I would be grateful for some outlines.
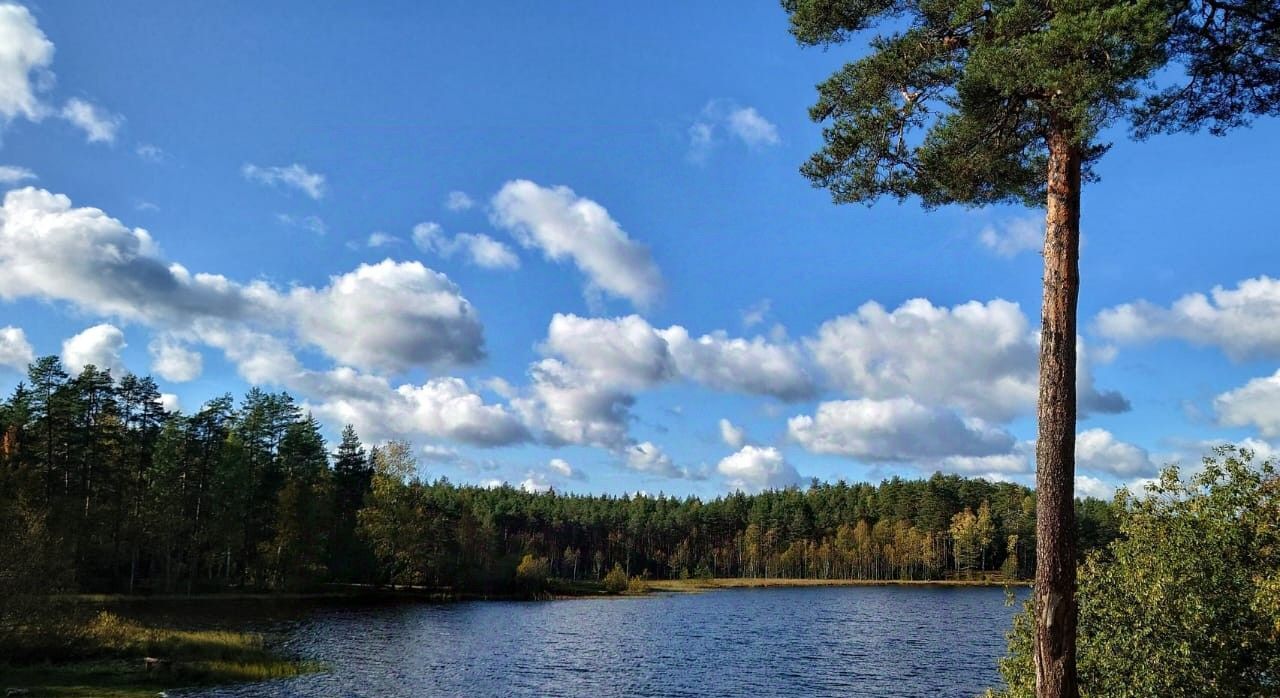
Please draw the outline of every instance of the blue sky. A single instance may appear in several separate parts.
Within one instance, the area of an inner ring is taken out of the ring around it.
[[[50,354],[154,375],[183,409],[254,381],[296,395],[335,433],[349,420],[370,440],[409,438],[431,477],[599,492],[643,491],[707,495],[822,479],[926,475],[936,470],[1030,482],[1040,272],[1038,211],[1010,208],[921,210],[915,203],[836,206],[798,174],[798,166],[820,143],[820,128],[806,118],[816,84],[860,49],[803,50],[787,35],[785,14],[774,2],[751,3],[726,14],[715,2],[626,8],[584,3],[482,7],[467,3],[191,7],[123,2],[5,5],[0,16],[0,188],[8,191],[0,225],[0,388],[11,390],[30,356]],[[1162,461],[1197,458],[1210,441],[1245,441],[1267,454],[1280,432],[1280,286],[1276,274],[1274,170],[1280,124],[1263,121],[1221,139],[1202,134],[1130,142],[1121,131],[1084,196],[1081,316],[1087,418],[1080,421],[1080,489],[1097,493],[1150,476]]]

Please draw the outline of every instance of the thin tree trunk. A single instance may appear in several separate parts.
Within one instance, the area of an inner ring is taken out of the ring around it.
[[[1076,539],[1074,505],[1074,449],[1076,418],[1076,321],[1079,286],[1079,224],[1082,151],[1067,135],[1060,132],[1049,137],[1048,192],[1044,254],[1042,322],[1040,358],[1036,484],[1037,488],[1037,562],[1034,594],[1036,614],[1035,643],[1036,698],[1078,698],[1076,671]]]

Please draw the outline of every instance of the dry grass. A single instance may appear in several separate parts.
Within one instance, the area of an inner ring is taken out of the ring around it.
[[[62,638],[58,646],[49,648],[50,656],[60,660],[38,661],[32,647],[23,648],[28,660],[20,664],[0,664],[0,690],[11,688],[27,689],[30,696],[133,698],[156,695],[159,690],[183,686],[262,681],[322,670],[315,662],[302,662],[279,656],[266,648],[263,638],[258,634],[215,630],[188,630],[148,626],[105,611],[99,613]],[[167,666],[148,672],[143,661],[144,656],[167,660]]]

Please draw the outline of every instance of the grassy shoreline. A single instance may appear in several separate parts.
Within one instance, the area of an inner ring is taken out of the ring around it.
[[[92,617],[78,621],[49,622],[52,627],[30,633],[21,646],[22,657],[9,656],[9,662],[0,662],[0,691],[26,691],[19,695],[64,698],[87,696],[107,698],[140,698],[173,688],[262,681],[290,677],[324,670],[320,664],[287,657],[267,648],[263,637],[255,633],[223,630],[189,630],[145,624],[103,610]]]

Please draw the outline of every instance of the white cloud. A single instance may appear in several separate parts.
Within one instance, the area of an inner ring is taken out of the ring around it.
[[[375,265],[362,264],[354,271],[331,278],[330,286],[320,289],[295,286],[283,304],[297,316],[299,336],[322,349],[336,359],[359,367],[401,370],[418,365],[461,364],[476,362],[483,357],[483,329],[471,305],[449,278],[416,262],[395,262],[388,259]]]
[[[764,299],[741,312],[742,313],[742,323],[745,328],[749,328],[763,323],[765,319],[771,311],[772,303],[770,299]]]
[[[253,164],[245,164],[240,171],[247,180],[270,186],[281,185],[295,189],[315,200],[322,199],[326,191],[326,177],[322,174],[313,172],[303,165],[296,163],[284,166],[260,166]]]
[[[952,411],[924,406],[905,397],[886,400],[863,399],[820,403],[815,416],[800,415],[788,420],[788,435],[811,452],[849,456],[871,462],[931,461],[953,456],[988,456],[1009,453],[1015,442],[1008,433],[974,420],[964,420]]]
[[[322,236],[327,234],[328,230],[327,226],[323,219],[316,215],[296,216],[289,214],[280,213],[276,215],[276,220],[282,224],[291,227],[299,228]]]
[[[751,106],[740,106],[730,101],[717,99],[707,102],[688,131],[690,144],[688,157],[692,162],[703,163],[721,140],[720,133],[723,132],[754,150],[781,143],[777,127]]]
[[[36,173],[27,168],[18,166],[6,165],[0,165],[0,185],[11,185],[18,184],[25,181],[37,179]]]
[[[530,366],[531,384],[524,395],[511,399],[511,404],[526,425],[542,435],[542,439],[552,444],[572,444],[593,445],[616,450],[628,445],[628,424],[631,418],[629,411],[636,399],[628,391],[594,380],[586,373],[554,358],[547,358]]]
[[[37,94],[52,81],[52,73],[48,71],[54,56],[54,46],[39,28],[34,17],[26,7],[14,4],[0,4],[0,117],[5,123],[19,116],[36,122],[44,116],[46,108]]]
[[[1255,426],[1264,437],[1271,438],[1280,436],[1280,369],[1274,375],[1251,379],[1245,385],[1218,395],[1214,400],[1214,407],[1220,422],[1227,426]]]
[[[368,236],[366,243],[366,247],[372,248],[376,248],[398,244],[402,241],[397,237],[381,231],[375,231]]]
[[[519,259],[508,246],[484,234],[461,233],[451,237],[445,235],[441,226],[433,221],[416,225],[412,234],[415,245],[423,251],[436,254],[448,258],[459,252],[463,253],[469,262],[477,266],[488,269],[515,269],[520,267]]]
[[[31,297],[68,302],[87,311],[177,332],[228,325],[289,334],[321,349],[339,361],[362,367],[398,370],[413,366],[470,363],[483,357],[483,329],[470,304],[448,278],[415,262],[385,261],[332,277],[327,288],[296,286],[286,293],[260,280],[242,285],[219,275],[195,273],[164,259],[146,230],[129,228],[95,208],[73,208],[67,197],[32,188],[9,191],[0,210],[0,298]]]
[[[548,470],[560,477],[572,480],[586,480],[586,475],[580,470],[573,468],[566,460],[559,458],[553,458],[547,463]]]
[[[445,202],[445,206],[448,210],[457,212],[468,210],[474,206],[474,202],[469,195],[461,191],[452,191],[448,193]]]
[[[194,380],[202,374],[203,358],[201,354],[184,345],[177,338],[167,335],[162,335],[149,343],[148,349],[152,358],[151,371],[170,382],[184,382]]]
[[[635,305],[646,307],[656,300],[662,289],[661,276],[647,248],[631,239],[604,207],[564,186],[544,187],[527,180],[514,180],[506,183],[492,199],[494,224],[511,232],[524,248],[539,248],[547,258],[554,261],[571,260],[590,280],[588,293],[604,293],[630,300]]]
[[[1038,337],[1017,304],[998,299],[985,303],[974,301],[949,308],[935,306],[926,299],[911,299],[889,313],[875,301],[864,304],[854,313],[825,322],[808,345],[816,360],[836,385],[852,395],[881,399],[905,396],[921,404],[948,407],[986,420],[1002,422],[1029,411],[1036,402],[1038,379]],[[1128,402],[1117,393],[1101,392],[1093,387],[1083,344],[1078,344],[1078,398],[1082,415],[1091,412],[1120,412],[1128,409]]]
[[[160,404],[165,411],[172,412],[180,412],[182,408],[180,399],[176,394],[170,393],[160,393]]]
[[[727,119],[727,125],[730,132],[750,147],[759,147],[778,144],[780,140],[776,126],[760,115],[754,107],[733,108],[729,113]]]
[[[541,473],[529,472],[519,485],[519,489],[523,490],[530,493],[541,493],[550,491],[553,485],[547,480],[545,475]]]
[[[1077,434],[1075,448],[1077,469],[1111,474],[1123,477],[1129,477],[1154,474],[1158,469],[1146,450],[1130,443],[1119,441],[1108,431],[1098,428],[1092,428]]]
[[[1095,319],[1098,332],[1115,341],[1133,343],[1164,338],[1178,338],[1195,344],[1216,346],[1234,360],[1280,357],[1280,280],[1265,276],[1241,280],[1233,290],[1216,285],[1208,295],[1197,293],[1185,295],[1166,308],[1142,301],[1122,305],[1102,311]]]
[[[733,424],[727,419],[723,418],[719,420],[719,429],[721,438],[725,444],[732,448],[739,449],[743,447],[746,443],[746,438],[745,431],[741,428]]]
[[[1075,478],[1075,492],[1077,497],[1091,497],[1099,499],[1108,500],[1113,497],[1116,489],[1114,485],[1111,485],[1097,478],[1085,475],[1077,475]]]
[[[77,98],[73,98],[67,101],[60,112],[60,116],[84,132],[89,142],[114,143],[118,132],[125,122],[123,117],[109,112],[87,101]]]
[[[306,396],[313,413],[333,424],[351,423],[365,439],[376,442],[384,438],[421,436],[433,439],[443,439],[483,447],[508,445],[529,440],[528,432],[510,411],[502,405],[488,404],[461,379],[450,377],[433,378],[421,384],[406,383],[393,388],[385,378],[361,373],[351,368],[342,367],[323,372],[303,370],[269,381]]]
[[[715,389],[772,396],[782,400],[797,400],[811,397],[816,390],[797,349],[789,344],[774,343],[759,337],[751,339],[728,337],[721,331],[693,339],[683,327],[673,326],[658,332],[666,341],[679,373],[689,379]]]
[[[157,145],[143,143],[138,145],[135,149],[136,155],[143,160],[154,163],[159,163],[164,161],[167,157],[167,153]]]
[[[100,369],[109,370],[118,377],[124,374],[125,370],[122,360],[121,353],[127,345],[122,331],[114,325],[103,323],[89,328],[64,341],[62,347],[62,360],[69,373],[77,373],[89,364]]]
[[[672,460],[661,448],[648,441],[628,446],[624,452],[624,463],[627,468],[646,474],[673,478],[684,477],[688,474],[674,465]]]
[[[23,329],[11,326],[0,328],[0,366],[11,368],[16,371],[25,372],[27,367],[34,359],[34,349],[27,339]]]
[[[731,338],[720,332],[693,338],[686,329],[677,325],[659,331],[638,315],[611,319],[579,317],[575,315],[555,314],[550,325],[544,351],[562,356],[573,366],[586,372],[593,380],[630,388],[645,387],[680,378],[720,390],[772,396],[784,400],[799,399],[813,395],[815,388],[798,349],[791,345],[773,343],[759,337],[751,339]]]
[[[800,484],[799,475],[793,466],[787,462],[780,451],[773,447],[760,447],[748,445],[742,447],[739,451],[721,460],[717,466],[717,471],[726,478],[729,489],[753,492],[768,489],[779,489]]]
[[[570,314],[555,314],[550,322],[547,339],[542,346],[543,351],[561,356],[570,364],[586,372],[592,381],[631,388],[645,387],[672,378],[676,373],[675,363],[668,350],[667,342],[641,317],[633,315],[615,319],[585,318]]]
[[[981,232],[979,238],[982,244],[998,256],[1010,258],[1023,252],[1040,250],[1043,245],[1044,220],[1041,216],[1029,215],[1006,220],[998,224],[988,224]]]

